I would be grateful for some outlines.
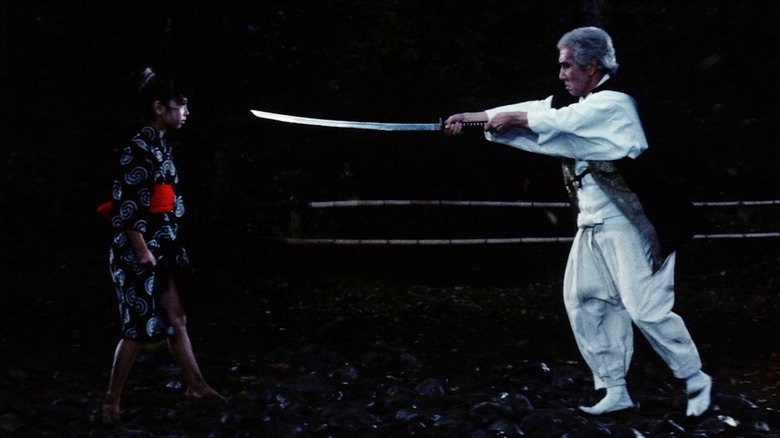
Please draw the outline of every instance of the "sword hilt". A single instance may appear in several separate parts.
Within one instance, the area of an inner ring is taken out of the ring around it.
[[[488,121],[470,121],[466,122],[461,122],[463,129],[470,131],[477,129],[483,130],[485,125]],[[439,117],[439,122],[442,132],[444,129],[444,119]]]

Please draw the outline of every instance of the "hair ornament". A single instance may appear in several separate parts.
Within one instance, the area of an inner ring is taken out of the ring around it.
[[[139,92],[143,90],[147,85],[154,77],[155,73],[149,66],[142,71],[141,76],[142,74],[142,79],[141,84],[139,88]]]

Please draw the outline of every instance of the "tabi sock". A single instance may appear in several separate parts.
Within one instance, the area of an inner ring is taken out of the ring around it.
[[[688,397],[686,416],[698,416],[705,412],[709,407],[711,400],[712,378],[700,370],[699,372],[686,379],[686,390]]]
[[[588,414],[594,415],[598,415],[630,408],[634,406],[634,404],[629,394],[625,385],[621,385],[607,388],[607,392],[604,398],[595,405],[590,407],[580,406],[579,409]]]

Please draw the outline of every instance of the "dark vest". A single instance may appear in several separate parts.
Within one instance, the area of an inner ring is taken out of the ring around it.
[[[698,227],[703,225],[704,221],[691,202],[680,195],[680,190],[664,179],[658,170],[660,166],[651,147],[635,159],[628,158],[612,161],[588,161],[588,170],[598,185],[636,227],[650,247],[653,258],[654,270],[660,267],[666,257],[691,238]],[[563,159],[562,163],[564,178],[573,206],[578,210],[575,185],[579,179],[574,173],[574,159]],[[576,102],[580,99],[565,92],[553,96],[552,104],[553,108],[561,108]],[[608,90],[630,94],[621,89],[611,78],[592,92],[598,92]],[[640,116],[645,126],[646,116],[640,107]],[[653,137],[646,132],[648,139]]]

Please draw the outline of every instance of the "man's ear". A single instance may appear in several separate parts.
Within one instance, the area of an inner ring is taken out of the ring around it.
[[[159,116],[163,115],[164,109],[162,103],[158,100],[157,100],[152,103],[154,113]]]
[[[599,62],[596,60],[592,60],[587,66],[587,71],[588,75],[593,76],[598,73]]]

